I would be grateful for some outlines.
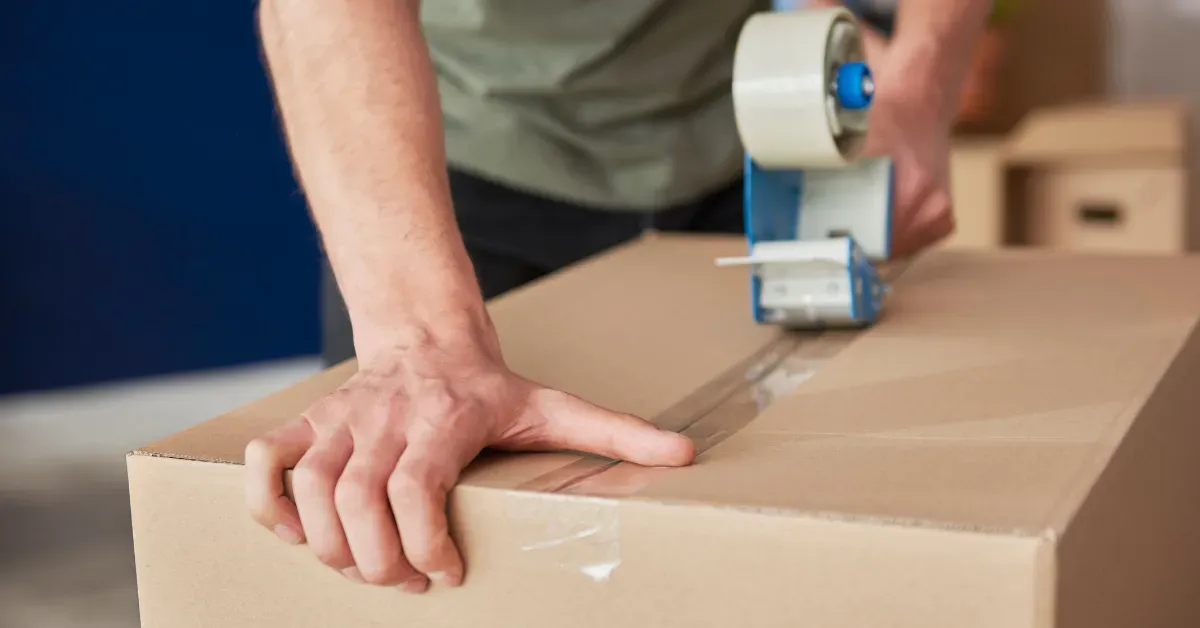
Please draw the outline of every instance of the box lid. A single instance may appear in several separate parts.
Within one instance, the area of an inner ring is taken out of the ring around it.
[[[1006,154],[1010,162],[1018,164],[1037,164],[1099,162],[1120,159],[1124,163],[1140,159],[1164,162],[1182,162],[1187,138],[1187,109],[1183,103],[1171,101],[1129,101],[1120,102],[1090,103],[1039,109],[1027,114],[1010,134]]]
[[[1200,312],[1200,290],[1178,290],[1179,285],[1200,285],[1200,264],[1194,260],[1089,258],[1039,252],[939,253],[919,260],[899,279],[885,319],[868,333],[797,338],[751,323],[745,273],[713,268],[712,258],[738,252],[740,241],[660,237],[634,245],[496,301],[491,307],[510,365],[531,378],[704,439],[696,466],[664,472],[566,454],[488,457],[464,475],[463,485],[584,494],[770,511],[780,513],[1025,534],[1061,531],[1102,468],[1102,463],[1181,348]],[[294,416],[353,372],[349,363],[265,399],[138,450],[139,454],[239,463],[251,437]],[[794,389],[759,412],[771,384],[745,377],[758,364],[771,363],[790,342],[806,347]],[[832,359],[812,360],[812,350]]]

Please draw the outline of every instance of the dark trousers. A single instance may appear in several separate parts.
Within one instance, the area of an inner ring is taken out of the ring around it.
[[[503,186],[451,169],[449,179],[456,217],[485,299],[491,298],[637,237],[649,228],[665,232],[743,233],[743,198],[740,180],[695,202],[653,213],[643,213],[592,208],[545,198]],[[329,365],[353,357],[354,351],[350,322],[331,270],[326,262],[323,275],[323,359]]]

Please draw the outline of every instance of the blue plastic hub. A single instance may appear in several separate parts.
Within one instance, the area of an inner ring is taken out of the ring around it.
[[[874,92],[874,83],[870,70],[864,62],[848,62],[838,68],[836,78],[836,97],[841,107],[848,110],[860,110],[869,107],[872,101]]]

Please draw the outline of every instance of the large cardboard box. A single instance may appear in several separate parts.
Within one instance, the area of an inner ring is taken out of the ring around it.
[[[1200,626],[1200,320],[1200,258],[1075,256],[1043,251],[979,253],[941,252],[917,260],[900,274],[884,320],[867,332],[791,335],[751,323],[745,272],[714,268],[713,257],[742,253],[741,239],[660,236],[640,241],[504,297],[490,306],[509,362],[520,373],[608,406],[646,416],[692,437],[702,452],[694,467],[658,470],[567,454],[489,455],[470,467],[451,496],[451,522],[469,565],[466,586],[416,595],[351,583],[320,564],[305,547],[286,546],[250,520],[242,500],[242,449],[253,436],[290,418],[343,381],[355,367],[346,365],[130,454],[128,466],[143,628],[548,627],[1098,628]]]

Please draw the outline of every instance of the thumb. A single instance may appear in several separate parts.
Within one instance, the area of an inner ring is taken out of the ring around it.
[[[677,467],[690,464],[696,456],[695,446],[690,439],[674,432],[659,429],[649,422],[635,416],[605,409],[566,393],[556,393],[542,406],[542,413],[545,419],[546,440],[551,446],[596,454],[647,466]]]

